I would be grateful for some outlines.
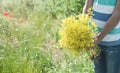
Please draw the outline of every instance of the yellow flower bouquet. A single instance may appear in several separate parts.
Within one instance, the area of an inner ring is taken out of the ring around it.
[[[97,28],[95,22],[90,18],[92,17],[87,14],[81,15],[83,14],[80,14],[75,16],[70,16],[62,20],[61,26],[59,30],[59,34],[60,38],[59,43],[62,48],[67,49],[73,53],[73,54],[78,55],[78,54],[86,52],[89,53],[90,58],[91,57],[96,56],[99,51],[97,48],[89,50],[86,48],[94,46],[95,38],[94,40],[92,39],[96,37],[97,33]]]

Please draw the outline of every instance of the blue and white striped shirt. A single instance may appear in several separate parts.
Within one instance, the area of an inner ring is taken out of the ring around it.
[[[93,15],[94,13],[93,19],[96,23],[98,27],[98,32],[101,32],[102,28],[103,28],[107,21],[111,16],[113,12],[116,5],[117,0],[94,0],[93,9]],[[105,45],[110,46],[119,45],[120,43],[120,22],[118,22],[117,26],[108,33],[103,39],[100,43],[101,45]]]

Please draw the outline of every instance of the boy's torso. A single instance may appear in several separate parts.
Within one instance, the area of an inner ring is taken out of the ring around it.
[[[94,13],[93,19],[96,23],[98,27],[98,32],[102,32],[101,31],[107,21],[111,16],[114,10],[116,3],[117,0],[94,0],[93,9],[93,15]],[[114,45],[120,44],[120,21],[117,26],[108,33],[104,38],[101,43],[103,44]]]

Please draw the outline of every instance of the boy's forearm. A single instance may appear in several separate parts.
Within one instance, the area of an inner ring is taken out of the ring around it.
[[[89,12],[87,10],[91,7],[93,6],[93,0],[86,0],[83,10],[84,11],[81,13],[85,14]]]
[[[105,36],[109,31],[110,33],[110,29],[111,30],[117,25],[120,20],[120,7],[119,9],[120,5],[120,0],[117,0],[117,4],[112,15],[106,23],[106,24],[101,32],[98,36],[97,39],[98,37],[98,41],[96,42],[100,42]]]

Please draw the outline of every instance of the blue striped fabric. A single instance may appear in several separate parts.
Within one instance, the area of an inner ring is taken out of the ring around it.
[[[97,12],[93,10],[93,14],[96,14],[92,17],[95,19],[102,21],[107,21],[110,17],[112,14],[106,14]]]
[[[107,34],[115,35],[113,34],[119,34],[120,32],[120,28],[117,28],[112,30]],[[103,29],[98,27],[98,32],[101,32],[102,30]]]
[[[94,0],[95,3],[103,5],[114,6],[116,5],[116,0]]]
[[[93,21],[94,19],[97,24],[98,28],[98,32],[102,32],[101,31],[103,27],[107,21],[111,16],[114,10],[116,3],[117,0],[94,0],[93,8],[93,12],[94,16],[93,17]],[[107,34],[100,43],[102,45],[109,45],[107,46],[113,45],[111,46],[120,44],[120,22],[118,23],[119,25],[118,25]],[[102,23],[104,24],[101,24]]]

